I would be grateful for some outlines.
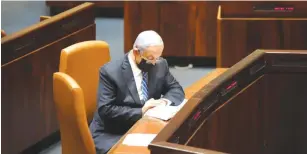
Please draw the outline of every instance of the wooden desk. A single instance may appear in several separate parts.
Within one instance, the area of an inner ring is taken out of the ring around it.
[[[129,153],[138,154],[150,153],[149,149],[147,147],[135,146],[131,146],[123,145],[122,143],[127,134],[134,133],[145,133],[158,134],[167,124],[167,122],[157,119],[148,117],[144,117],[138,121],[119,141],[116,145],[115,144],[109,152],[109,153],[124,154],[131,154]],[[204,86],[214,79],[227,70],[226,68],[217,68],[208,75],[205,76],[196,82],[192,85],[185,89],[185,93],[186,99],[190,98]]]
[[[244,154],[274,153],[283,154],[295,153],[300,154],[307,154],[307,148],[307,113],[305,112],[307,99],[306,93],[307,89],[307,50],[256,50],[209,83],[192,96],[187,103],[168,123],[157,135],[147,147],[151,154],[161,154],[168,153],[175,154],[218,153],[223,154],[227,153]]]

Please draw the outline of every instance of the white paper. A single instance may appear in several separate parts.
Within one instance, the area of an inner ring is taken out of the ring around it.
[[[128,134],[125,138],[123,142],[123,144],[130,146],[145,146],[147,147],[150,143],[156,136],[158,134],[141,134],[136,133],[132,134]]]
[[[180,105],[176,106],[159,106],[149,110],[145,113],[145,116],[148,116],[156,118],[163,120],[168,120],[175,116],[176,113],[185,105],[188,100],[186,99],[184,99],[182,103]]]

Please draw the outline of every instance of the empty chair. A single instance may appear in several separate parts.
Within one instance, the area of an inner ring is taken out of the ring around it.
[[[54,73],[53,80],[54,97],[54,101],[56,105],[57,115],[59,120],[60,126],[62,146],[62,154],[96,154],[95,146],[91,136],[90,130],[88,128],[87,119],[85,109],[84,98],[82,90],[75,80],[65,73],[58,72]]]
[[[54,99],[56,106],[57,113],[60,126],[62,149],[62,154],[72,154],[70,153],[79,154],[92,154],[96,153],[95,148],[88,125],[90,120],[91,120],[96,109],[96,105],[99,76],[99,68],[110,61],[109,47],[106,42],[93,40],[94,41],[87,41],[78,43],[70,46],[62,50],[60,58],[59,72],[54,73],[53,79],[54,81],[53,86]]]

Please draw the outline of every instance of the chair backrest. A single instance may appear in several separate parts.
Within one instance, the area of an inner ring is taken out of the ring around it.
[[[105,64],[110,61],[109,45],[103,41],[94,40],[90,41],[86,41],[75,44],[68,47],[62,50],[60,58],[60,62],[59,71],[67,74],[73,78],[77,82],[81,88],[83,92],[86,112],[88,121],[92,120],[94,112],[96,109],[97,99],[97,95],[99,76],[99,68]]]
[[[88,126],[85,109],[83,92],[77,82],[68,75],[60,72],[56,72],[53,76],[53,88],[54,100],[56,108],[60,126],[62,150],[62,154],[96,154],[95,146],[90,132]]]

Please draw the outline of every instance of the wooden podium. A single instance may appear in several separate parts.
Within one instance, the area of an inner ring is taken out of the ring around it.
[[[238,2],[234,3],[228,2],[220,2],[217,19],[217,67],[230,67],[257,49],[272,49],[295,50],[307,50],[307,2],[294,2],[290,1],[286,2],[267,2],[255,1],[253,2]]]
[[[228,153],[245,154],[279,153],[284,154],[293,153],[300,154],[307,153],[307,113],[305,110],[307,106],[307,51],[299,50],[295,51],[285,50],[257,50],[229,69],[195,94],[170,122],[166,125],[149,146],[149,148],[152,154],[165,153],[202,153],[205,149]]]

